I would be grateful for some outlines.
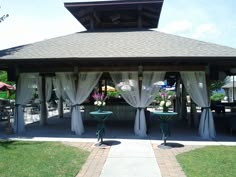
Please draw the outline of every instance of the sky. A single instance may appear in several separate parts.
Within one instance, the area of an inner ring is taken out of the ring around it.
[[[82,0],[0,0],[0,15],[9,14],[9,17],[4,22],[0,23],[0,50],[26,44],[44,40],[77,32],[85,30],[81,24],[76,20],[64,6],[64,2],[77,2]],[[157,30],[168,33],[190,38],[217,44],[236,48],[236,12],[233,7],[236,7],[236,0],[164,0],[164,2]]]

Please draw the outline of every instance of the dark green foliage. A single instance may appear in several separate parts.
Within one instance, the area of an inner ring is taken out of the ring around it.
[[[1,82],[5,82],[6,84],[7,80],[7,72],[5,71],[0,71],[0,80]]]
[[[0,23],[4,21],[5,19],[9,17],[9,14],[3,14],[5,15],[0,15]],[[1,10],[1,5],[0,8]]]
[[[210,90],[212,91],[216,91],[220,90],[225,83],[223,82],[225,81],[216,80],[212,80],[210,86]]]
[[[214,94],[210,97],[212,101],[219,101],[224,100],[225,94],[223,93],[216,93]]]
[[[117,91],[107,91],[107,96],[110,97],[118,97],[119,96],[119,92]]]

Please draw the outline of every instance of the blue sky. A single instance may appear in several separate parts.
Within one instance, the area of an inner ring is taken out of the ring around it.
[[[4,0],[0,0],[0,16],[7,13],[11,16],[2,23],[0,23],[0,50],[3,49],[20,45],[26,44],[72,33],[85,30],[79,23],[64,7],[64,2],[76,2],[80,0]],[[163,6],[158,28],[157,30],[168,33],[200,40],[236,48],[236,12],[233,7],[236,7],[236,0],[165,0]]]

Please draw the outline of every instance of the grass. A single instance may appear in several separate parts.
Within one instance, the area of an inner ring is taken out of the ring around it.
[[[184,171],[187,177],[226,177],[235,176],[236,174],[236,147],[230,146],[210,146],[199,149],[197,149],[192,151],[177,155],[177,159]]]
[[[68,177],[75,176],[81,168],[85,162],[89,154],[89,152],[81,150],[77,148],[64,145],[60,143],[52,142],[36,142],[14,141],[0,141],[0,176],[3,177],[64,177]]]

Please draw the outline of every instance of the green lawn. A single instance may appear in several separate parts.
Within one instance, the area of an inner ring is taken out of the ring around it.
[[[77,148],[69,146],[64,145],[60,143],[52,142],[36,142],[14,141],[0,141],[0,176],[3,177],[71,177],[76,175],[82,166],[85,162],[89,154],[89,152],[81,150]]]
[[[192,151],[177,155],[177,159],[184,171],[187,177],[231,177],[236,176],[236,147],[234,146],[209,146],[203,148],[197,149]]]

